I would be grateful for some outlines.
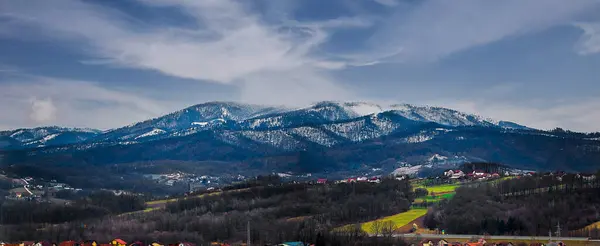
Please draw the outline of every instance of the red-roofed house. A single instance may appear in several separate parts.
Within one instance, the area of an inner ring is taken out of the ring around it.
[[[127,246],[127,244],[124,240],[120,239],[116,238],[118,239],[114,239],[111,243],[111,245],[116,246]]]
[[[317,182],[319,184],[326,184],[327,183],[327,179],[318,179]]]

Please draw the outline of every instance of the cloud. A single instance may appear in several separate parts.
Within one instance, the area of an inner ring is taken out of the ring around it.
[[[391,6],[396,6],[398,5],[398,1],[396,0],[372,0],[382,5],[388,6],[393,7]]]
[[[92,82],[43,77],[21,76],[17,78],[13,78],[0,84],[0,125],[8,126],[12,128],[31,127],[45,125],[57,125],[75,127],[88,127],[104,129],[122,126],[151,118],[179,109],[185,103],[174,101],[161,101],[144,97],[135,93],[106,88]]]
[[[583,55],[587,55],[594,54],[600,52],[600,21],[595,23],[579,23],[573,24],[584,32],[578,43],[576,44],[575,48],[578,54]]]
[[[40,123],[45,124],[50,122],[56,118],[56,112],[57,110],[51,99],[41,99],[33,98],[31,101],[31,107],[30,118],[36,123]]]
[[[425,103],[429,105],[437,105],[450,108],[469,113],[473,113],[498,120],[510,121],[538,129],[549,130],[559,127],[576,131],[591,132],[598,132],[600,129],[596,123],[600,121],[600,100],[596,98],[583,98],[583,99],[568,101],[553,101],[549,99],[526,102],[514,103],[503,101],[479,99],[450,100],[452,99],[429,101]]]
[[[274,88],[303,87],[308,94],[288,94],[297,102],[305,103],[309,100],[324,100],[340,94],[343,85],[328,75],[329,71],[345,67],[344,61],[332,61],[318,54],[317,47],[327,42],[332,32],[342,28],[360,28],[370,26],[370,22],[364,18],[343,17],[317,22],[301,22],[285,20],[267,22],[240,2],[231,0],[205,1],[164,0],[138,0],[138,2],[152,8],[175,7],[192,20],[192,27],[147,25],[117,10],[75,0],[65,0],[51,3],[43,0],[35,0],[27,3],[16,1],[0,3],[1,8],[10,13],[11,25],[32,28],[43,36],[61,40],[74,41],[85,44],[84,49],[95,58],[80,61],[87,65],[117,66],[157,71],[170,76],[227,84],[244,85],[240,88],[263,88],[277,84]],[[257,90],[251,90],[244,93],[246,99],[255,98],[260,99],[269,95]],[[282,79],[279,75],[284,73],[295,74],[294,80]],[[309,80],[320,82],[319,86],[305,87]],[[276,77],[278,81],[267,81]],[[264,78],[255,78],[261,74]]]
[[[557,0],[516,0],[494,1],[466,0],[458,1],[431,0],[415,4],[409,11],[401,9],[387,21],[370,40],[373,50],[364,56],[378,56],[387,61],[416,62],[428,62],[435,61],[461,51],[495,42],[507,38],[541,31],[554,26],[567,24],[575,20],[578,16],[599,6],[600,2],[593,0],[567,1]]]

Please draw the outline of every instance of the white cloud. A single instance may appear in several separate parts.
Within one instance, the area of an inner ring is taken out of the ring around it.
[[[122,126],[161,115],[180,108],[183,103],[170,101],[164,102],[143,97],[130,92],[126,92],[113,89],[104,88],[94,83],[86,81],[79,81],[50,78],[25,76],[0,83],[0,124],[11,128],[30,127],[45,125],[55,125],[75,127],[88,127],[104,129]]]
[[[460,51],[498,41],[506,38],[540,31],[558,25],[568,24],[576,19],[581,14],[598,6],[600,2],[593,0],[566,1],[560,0],[515,0],[493,1],[467,0],[454,1],[433,0],[421,2],[409,11],[399,10],[372,38],[371,43],[374,48],[371,52],[379,56],[385,56],[394,55],[392,60],[410,62],[434,61]],[[399,48],[403,50],[396,54]]]
[[[11,26],[32,27],[46,37],[76,41],[87,45],[86,49],[94,58],[81,62],[88,65],[114,65],[158,71],[171,76],[229,84],[239,84],[250,90],[243,93],[248,100],[255,98],[261,100],[269,94],[249,88],[274,88],[303,87],[306,94],[288,94],[289,100],[305,104],[309,100],[324,100],[340,94],[343,86],[328,75],[329,71],[345,67],[343,62],[329,60],[316,54],[315,49],[326,42],[334,29],[345,28],[367,27],[371,24],[368,20],[354,17],[340,18],[318,22],[300,22],[285,20],[275,23],[266,22],[239,2],[230,0],[191,1],[177,0],[137,0],[154,8],[176,7],[197,23],[198,28],[183,28],[176,26],[149,26],[113,9],[75,0],[65,0],[57,2],[35,0],[27,2],[13,1],[0,3],[0,7],[10,14]],[[283,79],[280,74],[295,74],[295,79]],[[277,82],[268,80],[277,77]],[[304,87],[309,82],[313,87]],[[319,81],[318,85],[308,81]]]
[[[53,103],[51,99],[41,99],[33,98],[31,101],[31,106],[30,119],[37,123],[45,124],[50,122],[56,118],[56,112],[57,110]]]
[[[575,26],[580,28],[584,32],[578,43],[576,45],[576,50],[578,54],[583,55],[587,55],[594,54],[600,52],[600,21],[595,23],[576,23]]]

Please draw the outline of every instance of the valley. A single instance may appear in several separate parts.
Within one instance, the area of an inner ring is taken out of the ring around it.
[[[117,237],[124,240],[163,241],[185,240],[199,243],[218,242],[240,244],[249,233],[255,243],[272,243],[289,239],[311,242],[326,240],[342,243],[362,241],[369,245],[377,244],[420,243],[421,235],[463,242],[464,238],[443,235],[457,234],[483,238],[488,234],[513,238],[517,242],[524,241],[516,237],[542,236],[559,221],[564,226],[563,235],[586,238],[599,238],[593,226],[600,218],[589,215],[576,218],[572,216],[598,211],[595,202],[598,185],[594,172],[600,168],[600,145],[597,133],[580,133],[561,130],[543,131],[509,122],[493,120],[444,108],[407,105],[382,106],[363,102],[323,102],[296,109],[224,102],[212,102],[197,105],[153,119],[106,131],[57,127],[13,130],[1,132],[0,163],[6,194],[2,207],[2,232],[11,241],[51,239],[55,241],[90,238],[106,242]],[[573,212],[565,213],[563,209],[579,199],[583,201]],[[543,219],[549,213],[562,211],[562,215],[547,221]],[[534,203],[532,199],[544,200],[549,206]],[[529,218],[524,220],[514,214]]]

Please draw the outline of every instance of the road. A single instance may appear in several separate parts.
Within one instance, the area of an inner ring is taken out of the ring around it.
[[[447,234],[443,235],[439,234],[421,234],[419,235],[415,234],[395,234],[394,237],[414,238],[418,237],[422,238],[433,239],[448,239],[446,238],[455,239],[470,239],[474,237],[483,237],[487,239],[496,240],[504,240],[508,241],[521,240],[530,240],[551,241],[549,240],[556,241],[589,241],[589,238],[581,237],[559,237],[537,236],[492,236],[470,235],[461,235]]]

